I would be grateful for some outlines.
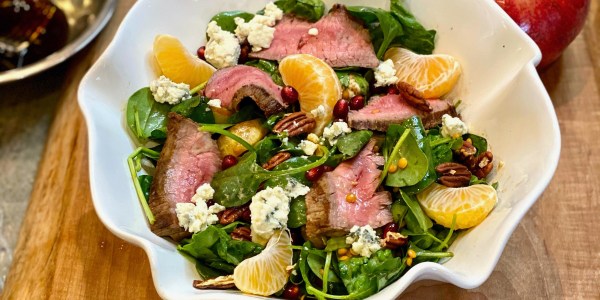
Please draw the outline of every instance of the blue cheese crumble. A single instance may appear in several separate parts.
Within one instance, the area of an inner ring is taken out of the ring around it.
[[[222,103],[220,99],[212,99],[207,102],[207,105],[212,107],[221,108],[221,103]]]
[[[194,233],[204,231],[210,225],[212,225],[218,222],[218,218],[217,214],[225,209],[225,207],[218,204],[214,204],[210,207],[208,207],[205,201],[198,201],[196,204],[192,203],[176,203],[176,212],[179,223],[179,225],[189,232]]]
[[[238,60],[241,52],[241,48],[238,39],[231,33],[222,29],[215,21],[211,21],[208,25],[206,33],[207,33],[209,39],[205,49],[205,57],[208,62],[218,69],[237,65]]]
[[[269,48],[274,37],[275,30],[274,26],[278,20],[281,20],[283,16],[283,11],[276,6],[273,2],[267,4],[264,10],[264,15],[255,15],[247,24],[244,19],[237,17],[233,19],[237,27],[235,30],[235,34],[241,43],[247,40],[252,47],[252,51],[256,52],[265,48]]]
[[[468,127],[461,119],[457,117],[453,117],[445,113],[442,117],[442,121],[441,136],[446,137],[457,138],[467,133],[468,133]]]
[[[205,183],[203,184],[197,188],[195,195],[192,196],[191,201],[192,202],[194,203],[205,202],[212,199],[214,195],[214,190],[210,185],[209,183]]]
[[[398,80],[398,77],[396,77],[396,72],[393,61],[390,59],[380,63],[374,71],[375,81],[376,79],[375,87],[385,86],[389,85],[396,84]]]
[[[319,146],[315,143],[311,141],[307,140],[302,140],[299,145],[299,146],[305,154],[310,156],[313,155],[318,147]]]
[[[251,218],[251,224],[252,240],[257,243],[265,244],[275,231],[287,227],[288,215],[290,211],[290,199],[306,195],[310,190],[310,188],[291,178],[285,188],[279,187],[268,187],[254,195],[250,204]]]
[[[366,225],[361,227],[355,225],[351,228],[350,233],[346,238],[346,243],[352,245],[352,251],[364,257],[370,257],[374,252],[378,251],[381,247],[380,243],[380,239],[376,233],[370,225]]]
[[[344,134],[352,132],[351,131],[351,130],[346,122],[334,122],[329,126],[324,129],[322,137],[327,140],[328,140],[330,145],[332,146],[336,144],[337,143],[337,139]]]
[[[178,103],[182,100],[186,99],[190,97],[190,85],[183,83],[176,83],[172,81],[168,78],[163,75],[162,74],[159,78],[152,81],[149,86],[151,92],[155,100],[160,103],[166,103],[174,105]]]
[[[252,241],[263,244],[271,237],[275,230],[284,228],[287,226],[288,216],[290,209],[289,203],[290,199],[287,192],[281,187],[268,187],[253,196],[250,206],[251,216],[251,223]]]

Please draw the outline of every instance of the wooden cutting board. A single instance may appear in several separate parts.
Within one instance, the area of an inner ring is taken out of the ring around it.
[[[517,227],[491,277],[478,289],[464,290],[448,284],[427,281],[412,285],[401,298],[437,299],[442,298],[478,299],[489,298],[600,298],[600,246],[596,227],[600,205],[600,155],[596,155],[600,145],[600,4],[594,1],[585,30],[570,47],[560,60],[540,74],[553,100],[559,119],[563,138],[561,158],[556,175],[547,190]],[[121,20],[134,1],[122,0],[111,22],[95,42],[84,51],[69,61],[69,73],[39,170],[3,295],[7,299],[136,299],[159,298],[153,285],[146,255],[142,250],[123,241],[113,235],[101,224],[94,211],[90,196],[89,186],[86,127],[76,102],[76,90],[82,77],[109,42]]]

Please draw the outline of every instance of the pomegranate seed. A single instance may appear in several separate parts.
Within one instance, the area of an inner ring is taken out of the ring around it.
[[[312,182],[317,181],[322,175],[324,171],[324,170],[323,166],[318,166],[307,171],[305,174],[306,179]]]
[[[296,103],[298,101],[299,95],[296,89],[291,86],[286,86],[282,88],[281,93],[282,98],[285,103],[290,104]]]
[[[199,47],[197,51],[197,55],[200,59],[205,60],[206,60],[205,57],[205,48],[207,47],[203,46],[200,46],[202,47]]]
[[[237,164],[237,162],[238,162],[236,157],[232,155],[227,155],[223,158],[222,165],[222,169],[224,170],[229,168]]]
[[[384,238],[386,237],[388,232],[397,232],[399,231],[399,227],[397,223],[393,222],[390,222],[385,225],[383,229],[383,234],[382,238]]]
[[[349,104],[347,100],[341,99],[336,102],[336,103],[333,109],[333,116],[335,119],[339,119],[344,120],[347,118],[349,110]]]
[[[238,60],[238,64],[243,64],[247,62],[248,60],[248,56],[250,52],[250,45],[247,43],[245,43],[241,45],[240,55]]]
[[[398,89],[395,85],[392,85],[388,87],[387,92],[389,94],[398,94],[400,93]]]
[[[299,286],[295,284],[291,283],[289,283],[284,290],[282,295],[284,299],[288,299],[293,300],[300,299],[301,293]]]
[[[364,97],[360,95],[356,95],[351,99],[349,103],[350,109],[354,110],[358,110],[364,107],[365,105]]]
[[[326,165],[323,165],[323,171],[325,172],[329,172],[334,170],[334,167]]]

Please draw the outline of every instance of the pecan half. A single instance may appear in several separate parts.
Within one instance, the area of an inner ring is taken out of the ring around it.
[[[423,94],[419,91],[413,86],[405,82],[397,82],[397,87],[400,93],[400,96],[408,103],[412,106],[419,110],[426,112],[434,111],[429,104],[424,98]]]
[[[474,155],[477,153],[477,149],[473,146],[469,138],[468,140],[463,141],[462,147],[455,151],[455,153],[458,157],[459,159],[464,160],[465,160]]]
[[[238,227],[233,230],[230,235],[232,239],[243,241],[251,241],[251,230],[249,227],[241,226],[243,227]]]
[[[437,182],[448,187],[461,187],[468,186],[471,178],[471,173],[468,168],[464,165],[458,163],[450,162],[439,164],[435,169],[440,175]]]
[[[480,179],[484,178],[492,171],[493,167],[493,156],[492,152],[488,151],[477,156],[472,156],[468,161],[468,166],[470,171],[476,176]]]
[[[383,247],[393,250],[405,245],[408,243],[408,237],[407,237],[403,235],[398,232],[387,232],[385,239],[382,240]]]
[[[235,287],[233,275],[228,275],[226,276],[221,276],[214,278],[206,280],[193,280],[193,287],[199,289],[230,289]]]
[[[225,225],[230,224],[238,220],[242,220],[247,222],[251,222],[251,215],[250,211],[249,204],[244,205],[236,207],[231,207],[226,209],[218,214],[219,222],[220,224]]]
[[[296,136],[305,133],[309,133],[315,128],[316,124],[316,120],[311,116],[304,112],[295,112],[283,117],[280,121],[276,123],[272,131],[278,133],[287,132],[287,136],[290,137]]]
[[[289,159],[292,155],[288,152],[279,152],[272,157],[265,163],[261,166],[267,170],[271,170],[277,166],[278,165]]]

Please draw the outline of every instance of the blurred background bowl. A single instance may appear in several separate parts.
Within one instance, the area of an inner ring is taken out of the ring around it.
[[[51,0],[65,15],[68,26],[68,35],[66,45],[53,53],[40,60],[22,67],[6,71],[0,72],[0,84],[22,79],[38,73],[54,66],[64,61],[87,45],[102,29],[106,24],[112,15],[116,4],[116,0]]]

